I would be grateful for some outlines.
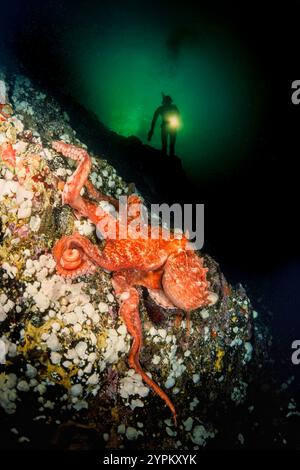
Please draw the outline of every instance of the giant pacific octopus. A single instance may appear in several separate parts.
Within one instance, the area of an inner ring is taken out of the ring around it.
[[[142,345],[142,326],[139,310],[140,296],[136,286],[145,286],[157,302],[168,308],[180,308],[189,315],[191,311],[215,303],[218,296],[209,290],[209,282],[206,277],[208,269],[204,266],[203,259],[188,247],[187,237],[172,234],[169,238],[164,236],[164,230],[159,226],[156,238],[150,237],[150,226],[146,225],[146,232],[149,236],[145,237],[145,227],[141,227],[132,232],[131,223],[141,215],[142,202],[137,194],[131,194],[127,201],[127,220],[125,228],[123,221],[104,210],[101,206],[82,196],[82,188],[85,186],[95,200],[107,199],[107,197],[93,189],[88,179],[91,168],[91,158],[85,150],[61,141],[54,141],[51,146],[64,156],[77,161],[77,168],[63,187],[62,202],[72,207],[78,216],[86,217],[96,225],[105,241],[105,245],[102,251],[88,239],[76,232],[57,241],[53,249],[57,272],[63,276],[74,277],[95,271],[97,266],[112,272],[112,284],[119,303],[119,313],[133,339],[128,360],[130,367],[140,374],[145,383],[165,402],[171,411],[176,422],[176,414],[175,406],[167,395],[142,369],[139,358]],[[118,235],[127,228],[126,237]],[[141,229],[141,237],[135,234]],[[114,206],[118,207],[116,200]]]

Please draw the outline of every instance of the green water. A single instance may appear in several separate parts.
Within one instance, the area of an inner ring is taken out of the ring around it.
[[[125,136],[136,135],[145,143],[154,110],[161,103],[161,91],[172,96],[182,115],[182,126],[178,134],[176,150],[190,176],[196,178],[200,175],[221,174],[235,168],[258,129],[259,99],[257,88],[259,77],[256,76],[254,60],[238,42],[221,31],[208,31],[204,38],[198,37],[186,40],[174,55],[166,43],[166,37],[169,33],[168,28],[161,25],[154,29],[153,20],[139,24],[131,20],[130,27],[124,16],[113,22],[113,29],[96,21],[81,23],[78,34],[74,34],[74,28],[65,31],[62,38],[62,44],[65,51],[65,59],[70,71],[72,92],[79,101],[97,114],[100,120],[113,130]],[[160,149],[160,130],[158,122],[151,145]]]

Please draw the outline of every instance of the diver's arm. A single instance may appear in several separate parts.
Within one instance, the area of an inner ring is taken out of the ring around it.
[[[180,117],[180,112],[178,108],[176,107],[178,106],[174,106],[174,110],[178,117],[179,119]]]
[[[148,133],[148,141],[150,141],[153,135],[154,130],[156,122],[161,111],[161,107],[160,107],[158,108],[157,108],[153,116],[153,117],[150,130]]]

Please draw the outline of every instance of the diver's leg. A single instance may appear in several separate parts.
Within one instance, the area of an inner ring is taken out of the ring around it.
[[[175,151],[176,135],[176,130],[175,132],[171,132],[170,135],[170,156],[174,156],[175,155]]]
[[[162,149],[162,153],[166,155],[167,153],[167,134],[166,129],[167,128],[163,127],[161,129],[161,133]]]

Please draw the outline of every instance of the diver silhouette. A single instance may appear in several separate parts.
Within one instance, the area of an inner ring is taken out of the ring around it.
[[[162,104],[158,107],[154,113],[152,121],[150,130],[148,133],[148,141],[151,141],[153,134],[156,122],[160,115],[162,119],[161,127],[161,131],[162,153],[166,155],[168,146],[168,137],[170,143],[169,147],[170,147],[169,155],[174,157],[175,153],[175,147],[178,125],[179,127],[179,118],[180,114],[178,108],[174,105],[171,97],[162,93]]]

